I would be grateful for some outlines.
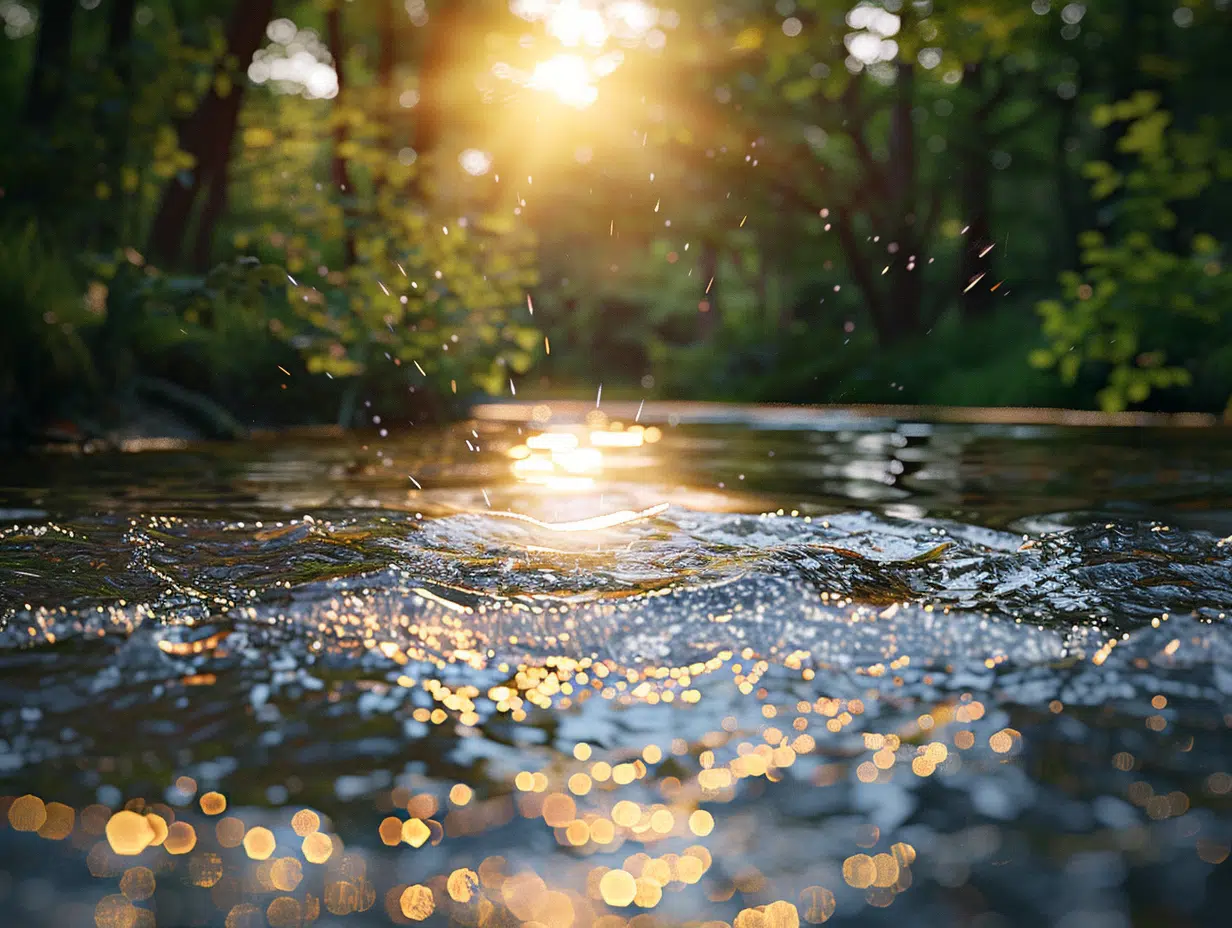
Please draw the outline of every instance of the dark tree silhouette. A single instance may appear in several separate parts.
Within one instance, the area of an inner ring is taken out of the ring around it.
[[[73,0],[45,0],[41,6],[36,51],[25,103],[25,123],[33,127],[47,127],[53,122],[64,99],[66,84],[70,71],[74,13],[78,4]]]
[[[194,253],[198,260],[206,253],[215,223],[225,205],[226,191],[226,172],[244,93],[244,80],[233,80],[227,92],[220,95],[218,81],[214,81],[195,113],[179,127],[180,147],[195,158],[196,163],[188,183],[174,177],[168,184],[153,223],[148,250],[153,260],[173,264],[179,260],[194,205],[203,189],[212,188],[202,215]],[[234,61],[242,73],[259,47],[274,10],[274,0],[247,0],[236,5],[227,30],[227,57]],[[229,73],[225,59],[219,67],[219,74]]]

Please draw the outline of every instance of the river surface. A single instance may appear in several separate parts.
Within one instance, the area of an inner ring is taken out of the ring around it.
[[[232,445],[133,444],[127,452],[47,453],[0,462],[0,908],[8,925],[60,927],[430,925],[631,928],[692,924],[782,928],[802,924],[1094,928],[1223,925],[1232,906],[1232,538],[1232,432],[1222,429],[927,423],[845,412],[532,406],[482,409],[483,417],[442,430],[375,420],[366,433],[267,437]]]

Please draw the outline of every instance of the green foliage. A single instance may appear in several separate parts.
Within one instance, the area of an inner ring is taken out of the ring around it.
[[[241,4],[225,23],[207,3],[155,4],[135,18],[131,41],[101,67],[73,67],[55,109],[34,131],[19,130],[27,73],[34,51],[34,35],[14,42],[24,54],[6,57],[0,80],[14,106],[0,111],[0,122],[25,140],[0,152],[0,192],[14,216],[52,216],[41,237],[71,244],[62,257],[45,256],[12,304],[23,308],[9,326],[14,353],[48,360],[42,367],[64,373],[71,346],[79,380],[87,368],[99,374],[102,405],[131,394],[138,381],[156,375],[230,402],[256,398],[264,411],[284,405],[260,392],[287,387],[264,374],[284,368],[319,376],[320,385],[348,379],[341,416],[349,421],[360,390],[399,383],[403,407],[408,393],[451,399],[501,391],[531,368],[543,340],[529,324],[526,294],[536,281],[533,237],[485,181],[469,181],[453,160],[433,150],[407,155],[416,125],[392,102],[398,93],[365,63],[368,43],[393,51],[392,75],[404,82],[409,64],[393,35],[372,28],[400,21],[377,14],[377,4],[345,5],[344,48],[334,49],[348,75],[346,92],[337,100],[303,99],[293,87],[252,85],[228,41],[245,9]],[[37,302],[79,304],[87,283],[92,297],[94,338],[34,322]],[[76,11],[73,46],[98,49],[112,43],[113,20]],[[183,190],[193,204],[173,230],[194,252],[186,261],[156,221]],[[326,6],[309,3],[285,8],[300,25],[323,30]],[[234,139],[218,105],[243,91],[240,123]],[[300,384],[295,388],[320,414],[321,390]],[[29,261],[29,240],[19,239],[4,257]],[[228,208],[220,221],[207,199],[220,192]],[[14,407],[39,419],[24,388]],[[39,296],[47,285],[67,288],[71,296]],[[43,264],[72,269],[40,279]],[[338,190],[339,164],[350,183]],[[43,340],[39,352],[24,352],[24,346]],[[8,284],[19,285],[15,263]]]
[[[1021,363],[1022,345],[1041,341],[1034,320],[1023,314],[1001,313],[973,322],[964,321],[957,312],[946,315],[923,341],[886,350],[878,345],[871,331],[858,329],[849,335],[839,323],[824,328],[795,325],[757,345],[724,340],[721,352],[701,346],[672,353],[654,375],[670,395],[707,400],[724,388],[728,397],[741,401],[1014,406],[1049,405],[1083,405],[1083,385],[1064,385],[1055,377]]]
[[[358,91],[340,102],[265,95],[248,107],[234,169],[237,182],[252,192],[249,201],[232,216],[232,240],[236,248],[255,250],[284,267],[294,282],[290,292],[291,320],[275,328],[301,351],[309,371],[337,378],[359,377],[389,364],[402,369],[409,384],[452,393],[479,390],[495,395],[530,368],[542,338],[530,325],[525,293],[535,284],[533,241],[509,211],[500,212],[475,189],[433,190],[434,176],[390,144],[379,105]],[[319,180],[335,154],[345,156],[351,187],[344,193]],[[321,130],[343,124],[347,140],[335,148]],[[351,264],[346,253],[348,241],[355,255]]]
[[[220,22],[209,17],[179,24],[169,11],[159,11],[120,55],[107,55],[95,67],[75,69],[64,77],[68,91],[54,121],[35,132],[14,124],[11,137],[21,136],[23,144],[0,147],[0,183],[6,184],[8,205],[18,213],[46,218],[54,215],[57,233],[62,239],[100,248],[142,240],[165,184],[193,169],[193,158],[180,149],[175,124],[195,111],[227,49]],[[89,33],[100,28],[99,17],[88,18],[78,15],[79,28]],[[96,47],[107,40],[95,32],[86,37]],[[33,35],[8,44],[30,46]],[[25,82],[14,88],[20,101]],[[19,107],[13,106],[10,117],[15,119]]]
[[[101,323],[105,291],[80,287],[74,267],[44,230],[32,222],[20,227],[0,227],[0,367],[0,434],[33,428],[43,419],[67,413],[63,405],[77,387],[93,388],[96,373],[87,342],[89,332]]]
[[[1121,168],[1104,161],[1090,161],[1084,168],[1094,200],[1109,201],[1110,227],[1106,232],[1091,230],[1081,235],[1083,269],[1061,274],[1062,298],[1042,301],[1038,307],[1050,345],[1030,353],[1032,366],[1056,369],[1065,384],[1073,384],[1085,366],[1092,365],[1105,372],[1106,382],[1096,396],[1101,408],[1115,412],[1146,401],[1155,390],[1191,385],[1192,371],[1175,360],[1177,354],[1232,315],[1232,279],[1224,268],[1225,244],[1209,234],[1178,226],[1178,214],[1191,202],[1209,193],[1215,181],[1231,179],[1229,152],[1219,147],[1216,128],[1209,119],[1189,133],[1174,127],[1157,94],[1142,92],[1127,100],[1094,108],[1091,119],[1098,126],[1121,126],[1115,149],[1125,158]]]
[[[120,273],[113,275],[110,304],[115,307],[123,303],[135,305],[140,312],[128,335],[136,355],[148,359],[160,352],[198,357],[202,367],[220,380],[243,373],[248,366],[261,360],[269,348],[261,343],[268,337],[268,328],[290,318],[287,299],[288,285],[285,274],[278,266],[261,264],[253,258],[222,263],[203,275],[165,274],[149,267],[143,272],[120,264]]]
[[[155,0],[142,6],[122,55],[112,49],[111,4],[75,9],[65,92],[51,113],[24,113],[37,37],[0,38],[0,134],[21,143],[0,148],[7,300],[14,306],[0,353],[6,407],[31,423],[94,403],[122,422],[124,401],[143,378],[161,378],[268,421],[355,420],[360,401],[378,398],[411,417],[510,389],[641,392],[649,374],[659,395],[752,400],[978,402],[1223,406],[1232,364],[1227,262],[1231,122],[1211,101],[1227,96],[1227,19],[1208,5],[1191,5],[1193,27],[1181,28],[1167,8],[1144,7],[1142,29],[1128,30],[1116,5],[1087,4],[1077,24],[1017,0],[897,5],[893,30],[856,55],[857,8],[888,14],[889,4],[797,0],[789,13],[761,0],[680,0],[643,37],[571,46],[501,3],[430,0],[417,26],[398,0],[292,0],[275,11],[316,36],[301,44],[345,76],[336,99],[307,99],[294,81],[255,81],[234,47],[245,12],[265,5]],[[563,53],[592,64],[598,97],[588,109],[568,105],[569,87],[535,87],[529,73]],[[490,155],[492,170],[473,178],[457,162],[472,147]]]

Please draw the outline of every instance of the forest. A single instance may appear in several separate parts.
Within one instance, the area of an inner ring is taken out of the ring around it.
[[[0,442],[12,443],[177,429],[217,438],[280,425],[368,425],[372,407],[401,422],[455,417],[477,399],[604,396],[756,402],[1051,406],[1224,412],[1232,392],[1232,280],[1225,261],[1232,230],[1231,4],[1226,0],[857,0],[42,0],[0,0]]]

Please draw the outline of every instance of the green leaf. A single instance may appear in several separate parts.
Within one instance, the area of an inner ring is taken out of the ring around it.
[[[798,102],[808,99],[817,91],[819,84],[817,80],[811,77],[805,77],[787,83],[783,88],[783,97],[790,102]]]
[[[1055,365],[1055,358],[1051,351],[1044,349],[1036,349],[1030,352],[1028,359],[1030,365],[1035,368],[1040,369],[1048,369]]]
[[[1124,396],[1122,392],[1111,387],[1107,387],[1097,392],[1097,401],[1101,409],[1105,412],[1114,413],[1124,411],[1127,405]]]
[[[1082,360],[1074,353],[1067,353],[1060,359],[1059,366],[1059,371],[1062,381],[1068,385],[1072,385],[1076,381]]]
[[[1112,106],[1107,104],[1099,104],[1092,109],[1091,118],[1092,125],[1098,128],[1104,128],[1111,124],[1116,118],[1116,112]]]

